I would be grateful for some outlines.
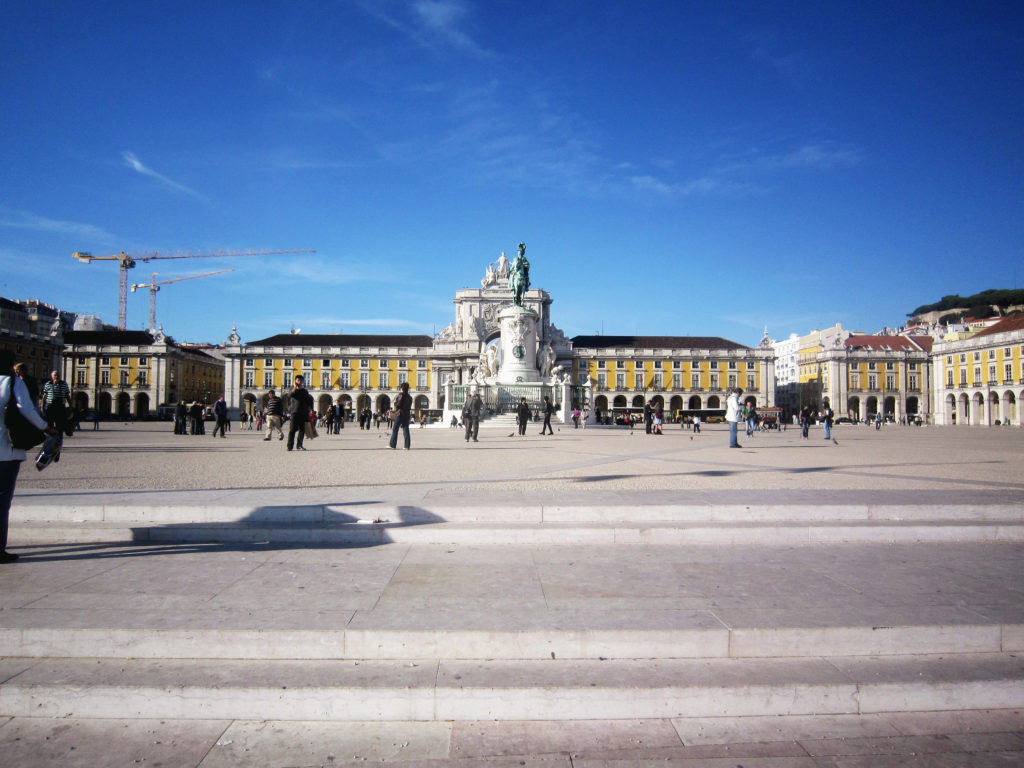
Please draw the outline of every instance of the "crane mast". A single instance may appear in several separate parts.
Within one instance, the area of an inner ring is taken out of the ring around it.
[[[238,251],[181,251],[168,253],[156,251],[137,254],[130,254],[124,251],[109,256],[95,256],[88,252],[73,252],[72,257],[84,263],[95,261],[117,261],[119,265],[118,326],[120,330],[126,330],[128,281],[127,276],[128,270],[134,268],[137,262],[147,262],[163,259],[214,258],[229,258],[249,256],[282,255],[288,254],[315,253],[313,249],[301,249],[297,250],[260,250]]]
[[[150,295],[149,310],[149,322],[148,329],[151,333],[156,331],[156,294],[160,289],[160,285],[167,285],[183,281],[216,275],[235,271],[231,269],[222,270],[160,281],[156,281],[157,273],[152,273],[151,283],[133,284],[130,289],[133,292],[140,288],[149,288]]]

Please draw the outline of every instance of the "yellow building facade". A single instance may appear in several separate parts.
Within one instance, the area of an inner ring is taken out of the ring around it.
[[[1007,425],[1024,426],[1019,405],[1024,393],[1024,315],[1012,315],[967,338],[937,342],[933,350],[933,361],[937,423],[964,426],[994,426]]]
[[[181,346],[161,333],[153,334],[141,331],[100,330],[96,331],[71,331],[64,334],[63,375],[71,390],[74,407],[78,410],[94,408],[104,417],[116,416],[145,418],[154,414],[158,405],[197,401],[210,406],[224,391],[224,361],[202,351]]]
[[[242,345],[230,339],[226,349],[228,393],[239,392],[239,400],[231,405],[249,413],[262,408],[271,389],[286,398],[297,377],[302,376],[306,389],[313,395],[316,412],[322,413],[336,402],[349,414],[368,407],[373,411],[384,411],[389,408],[400,385],[405,381],[409,384],[414,410],[418,415],[438,410],[438,382],[433,374],[432,341],[430,336],[315,334],[281,334]]]
[[[744,398],[762,406],[774,404],[774,395],[767,383],[774,382],[774,357],[770,347],[751,348],[717,337],[589,336],[572,337],[572,378],[577,385],[590,387],[597,418],[604,421],[643,409],[645,403],[662,408],[668,417],[677,418],[681,415],[717,415],[724,410],[727,393],[736,387],[744,388]]]

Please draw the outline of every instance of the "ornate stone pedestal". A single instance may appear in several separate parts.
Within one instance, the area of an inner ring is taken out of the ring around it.
[[[540,376],[537,366],[538,326],[538,313],[531,309],[515,305],[511,305],[499,311],[498,316],[501,327],[501,364],[497,379],[498,384],[519,384],[540,382]]]

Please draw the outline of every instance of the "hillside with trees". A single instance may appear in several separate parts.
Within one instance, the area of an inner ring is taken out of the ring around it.
[[[987,316],[994,311],[1001,315],[1006,314],[1009,309],[1024,306],[1024,289],[990,289],[967,297],[963,297],[955,294],[944,296],[940,301],[930,304],[920,306],[912,312],[908,313],[908,317],[915,317],[932,312],[950,311],[954,314]]]

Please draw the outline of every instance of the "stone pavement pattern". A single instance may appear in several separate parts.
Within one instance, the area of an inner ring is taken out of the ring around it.
[[[237,430],[226,439],[169,435],[162,425],[108,425],[69,439],[63,462],[40,473],[23,469],[10,543],[24,560],[0,571],[0,753],[10,765],[303,766],[376,763],[414,765],[979,766],[1024,764],[1023,707],[1022,462],[1019,430],[837,429],[837,443],[801,441],[797,431],[748,438],[742,451],[728,451],[722,428],[652,437],[623,430],[565,430],[550,438],[509,438],[491,429],[472,447],[454,430],[413,430],[413,452],[388,451],[375,431],[320,437],[301,455]],[[796,525],[829,532],[822,544],[778,535]],[[184,545],[142,538],[140,532],[195,535]],[[697,529],[736,543],[693,544]],[[373,542],[352,533],[373,528],[388,534]],[[309,542],[280,542],[305,525]],[[411,519],[373,524],[379,511]],[[329,538],[341,527],[348,545]]]

